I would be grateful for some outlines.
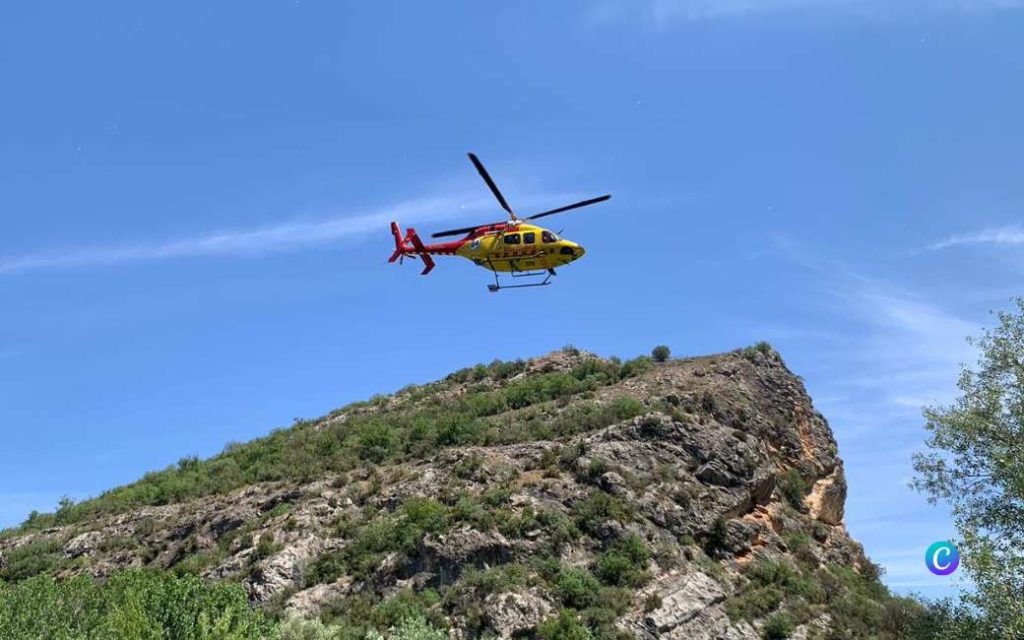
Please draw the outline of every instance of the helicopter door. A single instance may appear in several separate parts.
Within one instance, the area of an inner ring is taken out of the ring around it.
[[[529,231],[522,234],[522,240],[524,247],[524,257],[519,264],[519,268],[526,271],[543,268],[542,261],[538,255],[539,250],[537,233],[533,231]]]

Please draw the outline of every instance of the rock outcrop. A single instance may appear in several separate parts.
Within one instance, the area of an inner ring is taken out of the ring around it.
[[[769,347],[657,364],[642,360],[622,365],[574,351],[561,352],[504,370],[496,366],[468,370],[433,385],[413,387],[296,427],[296,433],[338,459],[309,477],[293,476],[161,504],[130,506],[111,514],[100,497],[91,516],[10,533],[0,539],[0,573],[10,580],[24,577],[20,558],[37,549],[41,567],[59,575],[86,573],[101,577],[124,568],[146,566],[187,571],[243,584],[254,603],[311,617],[328,610],[345,612],[348,601],[379,603],[403,593],[440,595],[422,604],[448,621],[454,637],[524,637],[565,611],[575,611],[579,624],[643,638],[754,639],[771,616],[788,615],[806,637],[842,624],[828,615],[830,598],[840,597],[852,579],[874,580],[871,566],[842,523],[847,486],[833,435],[799,381]],[[416,421],[434,413],[452,416],[425,430]],[[451,408],[475,412],[465,420]],[[206,464],[235,459],[228,454]]]

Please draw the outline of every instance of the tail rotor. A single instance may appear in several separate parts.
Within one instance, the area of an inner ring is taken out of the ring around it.
[[[404,238],[397,222],[392,221],[390,226],[395,242],[395,250],[388,260],[389,263],[393,263],[397,260],[401,265],[405,257],[414,258],[418,257],[424,261],[424,268],[420,275],[426,275],[435,267],[435,263],[425,246],[413,228],[407,228]]]

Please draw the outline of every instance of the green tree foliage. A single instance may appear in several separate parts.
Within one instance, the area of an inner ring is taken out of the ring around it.
[[[958,383],[959,395],[951,406],[927,408],[925,414],[929,453],[915,455],[915,487],[928,495],[931,502],[944,501],[951,506],[959,536],[962,565],[976,585],[976,590],[962,594],[966,604],[982,613],[983,621],[973,621],[963,612],[951,611],[951,618],[965,625],[984,624],[1000,630],[1001,638],[1024,638],[1024,465],[1024,298],[1017,298],[1015,311],[998,313],[998,325],[970,343],[978,347],[980,355],[976,368],[964,367]]]
[[[245,592],[237,585],[222,584],[210,585],[195,577],[180,577],[171,573],[150,571],[130,571],[113,576],[102,584],[83,576],[59,581],[41,575],[0,590],[0,634],[6,640],[37,640],[41,638],[75,638],[103,640],[240,640],[277,638],[276,626],[248,604]]]
[[[661,363],[666,362],[670,358],[671,354],[670,348],[665,345],[657,345],[652,351],[651,356],[654,362]]]

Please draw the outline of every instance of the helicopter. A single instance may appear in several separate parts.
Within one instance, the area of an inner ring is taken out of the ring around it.
[[[579,259],[586,253],[584,248],[552,231],[529,222],[533,220],[602,202],[611,198],[610,194],[578,202],[521,218],[516,215],[477,156],[468,152],[468,157],[501,206],[509,215],[510,220],[432,233],[432,238],[465,236],[456,240],[424,244],[413,228],[407,228],[404,237],[397,222],[391,222],[391,231],[394,237],[395,249],[388,262],[402,261],[406,258],[420,258],[425,264],[421,274],[426,276],[436,266],[432,256],[461,256],[494,273],[495,283],[487,285],[489,291],[496,292],[502,289],[544,286],[550,284],[551,277],[557,275],[555,269]],[[527,283],[502,285],[498,273],[507,273],[514,278],[528,278]]]

